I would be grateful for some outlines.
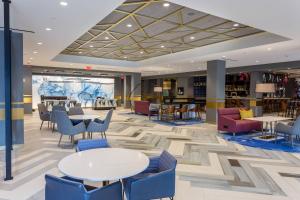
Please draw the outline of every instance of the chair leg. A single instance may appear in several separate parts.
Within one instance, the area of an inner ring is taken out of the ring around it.
[[[60,146],[61,140],[63,135],[61,134],[58,144],[58,146]]]
[[[74,136],[71,136],[71,142],[73,148],[75,144]]]
[[[104,134],[105,140],[107,138],[106,135],[105,131]]]
[[[55,128],[55,123],[53,123],[52,130],[52,134],[54,132]]]
[[[40,127],[40,131],[41,130],[44,122],[43,120]]]

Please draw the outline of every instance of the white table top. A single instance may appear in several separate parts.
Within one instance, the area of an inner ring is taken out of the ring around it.
[[[277,116],[263,116],[261,117],[257,117],[249,118],[245,118],[248,120],[252,120],[264,122],[274,122],[283,121],[290,120],[293,118],[289,118]]]
[[[100,117],[99,115],[70,115],[69,118],[73,120],[93,120],[97,118],[101,118]]]
[[[94,149],[80,152],[72,154],[64,158],[59,162],[58,167],[61,172],[66,175],[70,177],[82,180],[97,182],[103,181],[116,180],[126,178],[137,174],[143,171],[148,167],[149,163],[149,158],[144,154],[138,151],[118,148],[103,148],[101,149]]]

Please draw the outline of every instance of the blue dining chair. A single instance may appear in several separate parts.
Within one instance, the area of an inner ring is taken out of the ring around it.
[[[148,167],[146,170],[139,174],[129,178],[123,179],[124,191],[128,200],[145,200],[165,198],[169,198],[172,200],[175,194],[175,178],[176,174],[175,172],[177,161],[171,154],[164,150],[161,155],[157,157],[150,158],[150,162]]]
[[[61,134],[58,145],[59,146],[63,135],[66,135],[71,137],[71,141],[74,146],[74,136],[80,134],[84,134],[86,130],[86,127],[84,122],[82,122],[76,125],[73,125],[73,124],[69,118],[69,117],[66,112],[62,111],[55,111],[55,116],[56,116],[58,132]]]
[[[95,140],[79,140],[77,146],[76,151],[78,152],[87,150],[91,149],[102,148],[109,148],[110,146],[107,140],[105,139],[99,139]]]
[[[87,128],[87,132],[90,133],[91,133],[91,138],[93,132],[97,132],[101,133],[103,139],[103,133],[105,138],[106,138],[106,131],[108,130],[110,122],[112,117],[113,111],[113,109],[111,109],[107,114],[104,121],[102,121],[98,119],[95,120],[90,122]]]
[[[56,123],[57,125],[56,115],[56,111],[65,111],[66,113],[66,108],[60,105],[54,105],[52,108],[52,109],[51,113],[50,118],[52,125],[52,132],[54,132],[55,128]]]
[[[46,175],[45,178],[46,182],[45,193],[45,200],[122,200],[122,186],[119,181],[103,187],[99,188],[84,185],[82,181],[74,179],[67,177],[57,177],[50,175]]]

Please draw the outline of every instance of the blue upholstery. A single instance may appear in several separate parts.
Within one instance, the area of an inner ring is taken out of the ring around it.
[[[38,108],[40,120],[42,121],[40,128],[41,129],[43,125],[43,122],[46,121],[48,122],[51,121],[50,118],[50,113],[47,109],[45,105],[42,103],[40,104],[38,104]]]
[[[77,151],[80,152],[78,151],[83,151],[91,149],[102,148],[109,148],[110,146],[107,141],[106,139],[98,139],[96,140],[79,140],[77,146]]]
[[[56,116],[58,128],[58,132],[64,135],[75,135],[80,133],[84,133],[86,130],[86,128],[84,122],[82,122],[74,126],[68,116],[66,112],[62,111],[56,111]]]
[[[278,123],[275,128],[275,131],[276,135],[279,133],[289,136],[291,140],[292,146],[293,144],[293,138],[294,136],[299,137],[300,135],[300,116],[299,116],[294,123],[285,124],[283,123]]]
[[[88,126],[87,128],[87,132],[97,132],[104,133],[104,134],[106,138],[106,134],[105,133],[109,127],[110,122],[112,117],[113,111],[113,109],[111,109],[107,114],[105,120],[103,121],[99,120],[91,121]]]
[[[175,172],[177,161],[173,156],[166,151],[165,151],[158,157],[150,158],[150,163],[147,169],[143,172],[137,175],[123,180],[125,193],[128,200],[145,200],[165,198],[173,198],[175,194]]]
[[[74,125],[73,124],[69,118],[69,117],[65,111],[55,111],[55,112],[57,123],[58,132],[61,133],[61,137],[60,137],[58,145],[60,145],[61,140],[63,135],[66,135],[71,136],[71,142],[74,143],[74,136],[78,134],[85,133],[86,129],[85,123],[83,122],[78,123],[80,124]]]
[[[122,200],[122,186],[120,182],[116,182],[107,186],[100,188],[95,188],[88,186],[83,185],[82,181],[77,180],[66,177],[58,178],[60,177],[56,177],[49,175],[45,176],[46,181],[45,196],[45,200]]]
[[[51,122],[53,126],[52,128],[52,132],[54,131],[56,122],[57,122],[56,117],[56,111],[65,111],[66,113],[66,108],[63,106],[59,105],[55,105],[52,107],[52,111],[50,117]]]
[[[56,123],[56,120],[55,111],[66,111],[66,108],[60,105],[54,105],[52,108],[51,117],[51,121],[52,123]]]
[[[83,109],[80,107],[71,107],[69,110],[68,114],[71,115],[83,115],[84,113]]]

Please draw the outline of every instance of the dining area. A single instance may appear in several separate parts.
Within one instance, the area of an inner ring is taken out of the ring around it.
[[[156,116],[156,120],[161,121],[171,122],[172,121],[200,121],[202,120],[205,113],[205,105],[199,103],[187,102],[181,102],[159,103],[151,103],[148,101],[135,101],[134,104],[134,112],[135,114],[139,114],[148,115],[149,120]]]
[[[67,109],[65,106],[59,105],[54,105],[50,112],[44,103],[38,104],[38,105],[39,118],[41,119],[40,131],[43,127],[44,122],[47,122],[48,124],[47,128],[51,129],[53,133],[57,131],[60,135],[60,137],[58,142],[58,146],[61,146],[61,142],[64,135],[70,137],[71,147],[73,147],[77,141],[75,141],[75,136],[82,135],[82,139],[93,139],[93,133],[100,133],[102,138],[106,138],[106,132],[109,127],[110,122],[113,114],[113,109],[109,110],[104,118],[101,120],[99,115],[93,114],[86,114],[80,105],[76,105]]]
[[[79,106],[75,106],[68,109],[59,105],[53,106],[50,112],[44,104],[39,104],[38,109],[41,122],[40,130],[45,129],[44,122],[48,122],[47,131],[53,134],[59,134],[58,147],[72,152],[58,161],[57,166],[60,175],[45,174],[45,200],[63,200],[67,199],[78,200],[139,200],[160,199],[164,198],[171,199],[175,196],[175,189],[176,171],[177,159],[166,150],[161,151],[160,155],[149,157],[142,151],[132,149],[128,149],[111,143],[114,139],[108,139],[106,132],[110,126],[113,113],[113,109],[98,114],[86,111]],[[67,144],[62,144],[63,138],[69,138]]]

